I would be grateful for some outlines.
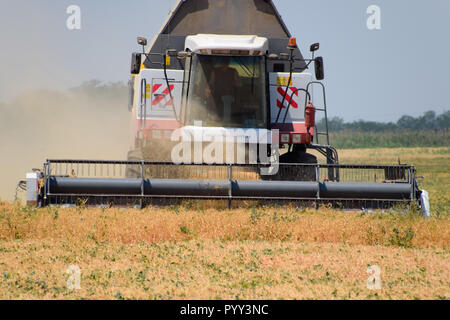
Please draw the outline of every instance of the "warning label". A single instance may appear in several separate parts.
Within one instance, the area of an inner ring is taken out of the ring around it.
[[[290,107],[296,109],[298,109],[298,104],[295,100],[294,97],[298,97],[299,96],[299,92],[298,92],[296,87],[291,87],[290,86],[286,93],[285,88],[286,87],[278,87],[277,90],[278,95],[277,96],[277,104],[278,108],[287,108],[290,102]],[[295,92],[296,93],[292,96],[293,92]],[[282,103],[283,99],[284,101],[283,106]],[[292,102],[291,99],[291,95],[292,97]]]
[[[154,83],[152,89],[152,106],[154,107],[163,109],[167,107],[172,107],[173,105],[173,99],[171,99],[169,89],[166,84],[158,83]],[[170,90],[172,93],[172,97],[175,88],[174,84],[170,85]]]

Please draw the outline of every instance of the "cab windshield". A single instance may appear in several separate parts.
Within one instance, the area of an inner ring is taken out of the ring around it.
[[[238,56],[227,56],[193,55],[189,94],[186,111],[187,125],[193,125],[197,121],[201,121],[205,127],[229,127],[252,128],[265,128],[267,115],[266,106],[265,65],[262,57]]]

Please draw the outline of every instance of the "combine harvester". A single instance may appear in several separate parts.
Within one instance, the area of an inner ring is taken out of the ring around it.
[[[319,44],[310,45],[312,59],[305,59],[272,2],[267,0],[180,0],[158,34],[148,47],[146,38],[138,38],[138,44],[143,47],[143,53],[132,53],[129,108],[131,113],[132,147],[126,161],[48,160],[41,171],[27,174],[27,203],[41,206],[85,204],[96,205],[145,206],[159,201],[194,199],[226,200],[229,206],[236,200],[304,203],[310,205],[331,204],[335,207],[354,209],[370,208],[385,209],[397,204],[414,204],[428,208],[427,202],[420,202],[426,193],[418,189],[415,167],[407,165],[382,166],[378,165],[340,165],[336,149],[330,146],[328,127],[319,132],[315,125],[315,113],[321,111],[327,121],[327,109],[324,85],[319,81],[324,79],[323,57],[315,57]],[[313,88],[317,90],[320,108],[313,105]],[[324,164],[319,164],[317,158],[309,150],[324,157]],[[314,65],[315,78],[307,71]]]

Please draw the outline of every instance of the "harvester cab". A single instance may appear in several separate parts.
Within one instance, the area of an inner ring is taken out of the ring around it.
[[[330,145],[328,126],[318,129],[315,123],[316,112],[322,112],[327,125],[327,105],[325,95],[323,57],[314,57],[319,49],[318,42],[310,46],[311,59],[305,59],[271,0],[180,0],[151,42],[140,36],[137,43],[144,51],[132,54],[129,108],[131,112],[131,147],[126,161],[47,160],[41,173],[29,179],[29,199],[42,205],[84,203],[92,204],[145,205],[157,199],[203,199],[226,200],[230,206],[232,200],[273,201],[290,201],[309,204],[332,203],[335,207],[350,208],[389,208],[396,204],[420,203],[422,193],[417,186],[414,166],[346,165],[339,164],[337,150]],[[321,101],[314,101],[313,90],[318,90]],[[322,165],[313,153],[325,156]],[[309,70],[313,63],[314,76]]]
[[[262,136],[268,145],[274,142],[271,133],[276,130],[278,134],[278,139],[275,144],[290,148],[281,159],[300,163],[306,156],[294,153],[299,151],[305,153],[307,147],[312,147],[314,120],[316,110],[312,103],[312,74],[305,72],[294,72],[296,42],[294,38],[290,38],[286,49],[290,54],[269,54],[269,39],[253,35],[226,35],[200,34],[187,36],[183,51],[167,50],[171,55],[167,54],[162,57],[162,69],[135,68],[137,55],[133,54],[132,65],[136,80],[139,103],[135,105],[133,119],[139,119],[136,128],[136,147],[142,149],[149,148],[155,150],[158,138],[161,144],[170,145],[173,132],[177,129],[191,137],[193,142],[202,142],[230,138],[236,140],[252,140],[246,145],[247,150],[253,150],[250,144],[260,144]],[[167,70],[171,57],[175,57],[182,66],[179,70]],[[170,154],[158,153],[165,161],[173,160]],[[335,156],[328,159],[328,163],[337,163],[337,153],[329,153]],[[235,160],[241,163],[252,163],[249,157],[243,161]],[[230,154],[234,149],[234,144],[230,151],[224,146],[226,154]],[[265,160],[257,157],[257,163]],[[307,62],[302,59],[297,59],[303,63]],[[285,70],[285,62],[289,71]],[[149,60],[149,55],[143,54]]]

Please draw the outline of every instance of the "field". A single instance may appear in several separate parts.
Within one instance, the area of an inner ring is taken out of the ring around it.
[[[440,217],[450,218],[450,147],[441,147],[439,148],[403,148],[391,149],[387,148],[343,150],[339,152],[341,163],[351,163],[362,164],[366,163],[379,164],[398,164],[399,160],[403,164],[411,164],[416,166],[419,184],[420,188],[427,190],[430,194],[433,215]]]
[[[148,208],[144,210],[128,209],[51,208],[37,209],[4,202],[0,203],[0,299],[450,299],[450,184],[450,147],[419,149],[374,149],[342,150],[340,154],[342,163],[399,163],[410,163],[417,166],[421,186],[430,192],[432,207],[432,219],[423,219],[414,209],[405,214],[383,213],[343,212],[322,208],[318,211],[291,206],[221,210],[206,208],[200,203],[193,207],[179,206],[162,209]],[[379,271],[380,289],[368,285],[368,268]],[[80,270],[80,289],[70,289],[77,274],[66,273],[73,264]]]
[[[364,148],[368,146],[382,148],[400,148],[404,147],[413,148],[445,147],[450,145],[450,133],[449,129],[433,131],[435,130],[408,130],[394,131],[384,130],[379,132],[354,130],[350,130],[346,130],[330,132],[330,138],[336,148],[341,149],[347,149]]]

